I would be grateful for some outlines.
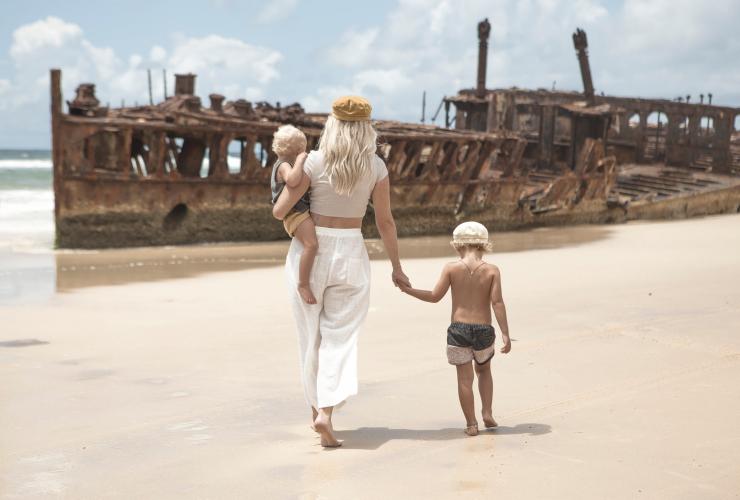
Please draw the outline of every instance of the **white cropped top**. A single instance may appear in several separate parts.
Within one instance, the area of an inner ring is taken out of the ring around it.
[[[303,168],[305,173],[311,180],[310,193],[310,211],[320,215],[353,218],[362,218],[365,214],[368,202],[376,184],[388,175],[387,167],[384,162],[379,156],[375,155],[373,159],[371,172],[364,178],[359,180],[353,191],[350,195],[341,195],[336,193],[329,180],[325,165],[323,153],[315,150],[309,153]]]

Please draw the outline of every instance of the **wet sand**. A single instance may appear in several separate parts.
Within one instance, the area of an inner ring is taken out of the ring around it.
[[[43,303],[57,293],[65,293],[79,288],[114,285],[192,277],[211,272],[244,270],[253,268],[282,266],[290,241],[272,242],[228,243],[98,250],[53,250],[46,246],[28,246],[11,250],[0,245],[0,306],[16,304]],[[578,245],[608,237],[609,227],[584,225],[568,228],[540,228],[498,234],[497,251],[510,252]],[[449,237],[402,238],[399,251],[404,258],[428,258],[454,255],[448,244]],[[379,240],[368,239],[367,246],[371,259],[376,260],[386,258]]]
[[[740,277],[740,214],[667,223],[642,223],[609,227],[605,233],[572,246],[556,244],[518,253],[503,243],[516,236],[499,235],[498,251],[490,258],[501,266],[514,343],[511,354],[494,357],[494,413],[501,427],[474,438],[465,437],[456,396],[454,370],[445,363],[444,334],[449,317],[449,298],[437,306],[414,301],[391,287],[388,262],[374,260],[371,311],[360,344],[360,393],[337,413],[336,425],[345,444],[340,450],[322,450],[308,427],[308,413],[298,381],[297,348],[280,267],[260,267],[153,281],[132,280],[117,286],[71,286],[45,303],[0,307],[0,498],[54,498],[439,498],[735,498],[740,488]],[[415,285],[430,288],[438,274],[449,253],[446,238],[425,243],[426,258],[406,259],[405,266]]]
[[[108,285],[188,277],[215,271],[232,271],[283,265],[290,241],[197,245],[88,251],[62,250],[55,252],[56,268],[56,288],[60,293],[81,287]],[[608,237],[609,227],[584,225],[566,228],[542,228],[501,233],[495,250],[502,252],[512,252],[577,245]],[[405,238],[400,240],[400,254],[405,259],[444,257],[454,256],[447,237],[429,237]],[[368,239],[366,244],[371,260],[381,260],[386,258],[382,243],[376,239]]]

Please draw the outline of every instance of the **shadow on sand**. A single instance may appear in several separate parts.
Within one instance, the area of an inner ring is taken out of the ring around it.
[[[408,440],[441,441],[464,439],[468,438],[463,432],[462,428],[448,428],[428,430],[420,429],[396,429],[385,427],[362,427],[357,429],[349,430],[335,431],[337,438],[344,441],[342,448],[375,450],[384,444],[392,440]],[[492,429],[482,429],[480,435],[519,435],[523,434],[536,436],[551,432],[551,425],[536,423],[521,423],[514,426],[502,426]]]

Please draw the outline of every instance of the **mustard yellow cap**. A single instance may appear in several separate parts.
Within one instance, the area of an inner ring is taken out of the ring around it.
[[[370,104],[365,98],[358,96],[343,96],[336,99],[332,104],[332,115],[339,120],[350,121],[357,121],[370,120],[372,108]]]

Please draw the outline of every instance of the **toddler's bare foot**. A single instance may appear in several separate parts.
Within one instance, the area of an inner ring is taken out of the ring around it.
[[[479,424],[475,423],[467,426],[464,431],[468,436],[474,436],[478,435],[478,425]]]
[[[316,304],[317,301],[310,288],[309,284],[297,284],[297,290],[303,301],[309,304]]]
[[[494,419],[491,414],[482,413],[482,417],[483,421],[486,428],[493,428],[498,426],[497,422]]]

